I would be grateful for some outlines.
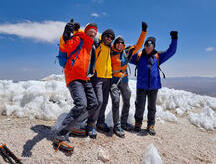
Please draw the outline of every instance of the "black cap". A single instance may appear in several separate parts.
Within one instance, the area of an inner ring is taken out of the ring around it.
[[[112,40],[116,39],[115,38],[115,35],[113,30],[112,29],[109,29],[105,30],[102,34],[102,40],[104,40],[104,37],[109,34],[110,35],[112,36]]]
[[[148,37],[146,41],[145,42],[144,46],[146,46],[148,44],[153,44],[153,45],[155,49],[156,43],[156,38],[154,37]]]

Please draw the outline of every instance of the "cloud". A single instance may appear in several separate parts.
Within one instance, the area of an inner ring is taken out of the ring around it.
[[[103,16],[107,16],[107,13],[106,12],[102,12],[102,14]]]
[[[21,70],[19,71],[24,72],[31,72],[33,70],[31,68],[23,67],[19,69]]]
[[[99,17],[99,14],[95,13],[92,13],[91,16],[96,18]]]
[[[27,38],[42,42],[45,42],[52,43],[58,40],[64,29],[66,22],[56,21],[48,21],[38,22],[26,21],[26,22],[11,24],[10,23],[0,24],[0,34],[16,35],[17,36],[23,38]]]
[[[36,22],[26,21],[26,22],[11,24],[10,23],[4,24],[0,24],[0,34],[16,35],[17,36],[21,38],[27,39],[31,39],[34,41],[48,43],[55,43],[59,40],[62,33],[66,24],[66,22],[56,21],[52,21]],[[0,35],[0,39],[5,39],[6,37]],[[81,30],[84,30],[85,27],[81,26]],[[7,37],[7,39],[11,39],[13,38]],[[97,38],[98,37],[100,33],[98,32]]]
[[[93,3],[97,3],[100,4],[104,2],[104,0],[92,0]]]
[[[205,49],[208,53],[209,52],[214,51],[215,48],[213,47],[209,47]]]

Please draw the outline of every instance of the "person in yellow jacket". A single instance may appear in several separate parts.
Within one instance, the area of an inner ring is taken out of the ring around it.
[[[105,122],[105,112],[108,101],[110,88],[112,83],[112,76],[111,55],[111,44],[114,39],[115,39],[115,35],[112,29],[107,29],[102,33],[101,40],[97,46],[96,51],[96,59],[95,70],[95,74],[91,79],[92,84],[97,97],[98,103],[99,104],[96,112],[92,113],[92,118],[97,118],[97,122],[96,126],[98,130],[105,132],[109,132],[111,130],[110,129]]]
[[[125,135],[123,130],[130,131],[134,129],[132,125],[127,122],[129,113],[130,103],[131,91],[128,84],[128,78],[127,65],[133,55],[142,47],[147,31],[147,24],[144,22],[142,22],[142,31],[139,38],[137,42],[134,46],[131,46],[126,48],[124,39],[120,36],[116,38],[112,47],[111,58],[113,77],[111,89],[110,93],[112,101],[112,113],[113,117],[114,129],[113,130],[116,135],[120,137],[124,137]],[[121,116],[121,124],[120,121],[119,114],[120,94],[121,94],[123,102],[123,104]]]

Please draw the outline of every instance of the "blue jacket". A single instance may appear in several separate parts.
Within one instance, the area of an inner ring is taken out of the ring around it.
[[[171,43],[169,47],[166,51],[162,52],[153,51],[151,55],[147,55],[143,50],[143,52],[137,63],[137,56],[138,54],[133,55],[132,59],[131,59],[130,63],[133,64],[137,65],[137,71],[138,69],[137,76],[137,88],[140,89],[150,90],[159,89],[161,88],[161,81],[159,69],[158,67],[162,64],[172,56],[175,54],[177,47],[177,39],[172,39]],[[158,59],[157,61],[156,54],[158,54]]]

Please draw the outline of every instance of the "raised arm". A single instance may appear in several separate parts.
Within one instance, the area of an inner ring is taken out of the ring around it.
[[[178,33],[177,31],[171,31],[170,34],[172,40],[171,41],[171,45],[170,43],[169,47],[166,51],[162,52],[160,52],[158,53],[159,57],[159,64],[161,64],[168,60],[168,59],[174,55],[177,49],[177,45]]]
[[[127,59],[130,60],[132,56],[133,55],[137,53],[140,48],[142,48],[143,43],[145,39],[147,32],[147,27],[148,27],[146,23],[144,22],[142,22],[142,31],[136,44],[130,47],[127,53],[128,55]]]
[[[141,48],[142,48],[143,43],[145,39],[145,37],[147,33],[147,27],[148,27],[146,23],[144,22],[142,22],[142,31],[137,42],[133,47],[134,48],[133,53],[133,54],[137,53],[137,51]]]

